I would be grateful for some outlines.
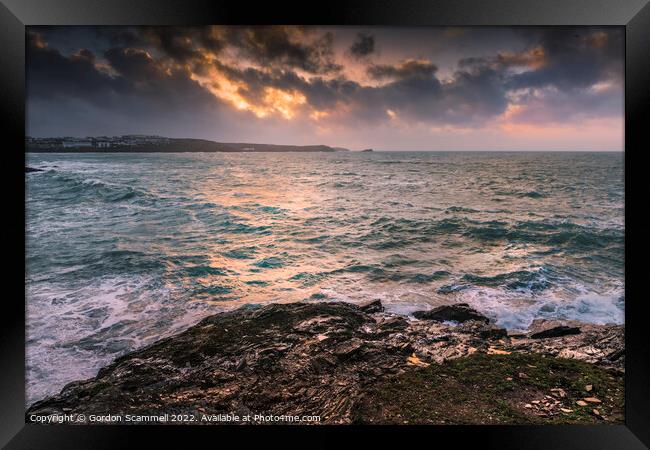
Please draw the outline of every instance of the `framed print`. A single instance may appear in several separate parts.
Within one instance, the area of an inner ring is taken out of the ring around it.
[[[411,433],[510,448],[642,448],[649,443],[647,353],[642,285],[645,253],[643,159],[647,133],[641,117],[648,108],[649,7],[645,1],[557,3],[553,8],[533,2],[350,2],[315,11],[200,2],[3,2],[3,83],[8,134],[5,152],[10,253],[7,280],[10,287],[4,331],[3,444],[10,448],[127,446],[136,435],[186,443],[189,436],[265,437],[269,432],[334,443],[350,433],[397,442]]]

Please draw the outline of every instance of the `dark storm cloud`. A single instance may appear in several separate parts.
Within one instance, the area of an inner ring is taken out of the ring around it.
[[[217,55],[227,46],[235,50],[243,57],[254,61],[260,65],[283,67],[302,70],[309,73],[321,74],[339,71],[342,67],[334,62],[332,45],[333,41],[332,33],[316,33],[312,29],[304,27],[271,26],[249,27],[222,27],[204,26],[194,27],[172,26],[145,26],[125,30],[113,29],[99,29],[98,33],[110,38],[112,45],[116,47],[152,47],[178,63],[185,63],[203,59],[207,53]]]
[[[607,86],[622,82],[622,33],[618,30],[595,28],[550,28],[518,29],[511,34],[519,39],[511,46],[485,54],[457,54],[452,63],[437,64],[432,54],[421,50],[411,52],[404,44],[397,53],[381,40],[382,56],[375,51],[378,39],[388,33],[349,35],[335,46],[336,30],[305,27],[259,27],[124,27],[74,28],[58,33],[56,28],[44,28],[28,33],[27,78],[29,99],[41,112],[65,102],[71,108],[90,103],[97,116],[135,118],[146,116],[154,123],[160,116],[195,118],[207,111],[231,115],[235,121],[247,116],[254,123],[269,122],[288,108],[293,108],[288,116],[308,123],[311,117],[322,117],[320,124],[351,128],[388,123],[478,127],[504,116],[510,105],[517,107],[507,120],[542,123],[561,122],[575,119],[621,115],[621,91]],[[444,39],[476,41],[481,33],[471,29]],[[69,117],[84,117],[77,110]]]
[[[146,50],[130,48],[112,48],[106,51],[104,55],[110,64],[112,68],[116,70],[119,74],[129,80],[134,81],[152,80],[158,78],[160,73],[160,69]]]
[[[371,66],[366,70],[369,76],[377,80],[381,80],[389,78],[398,79],[423,78],[429,78],[433,76],[438,69],[435,65],[428,61],[409,60],[395,65],[375,65]]]
[[[125,79],[114,78],[97,70],[95,64],[95,55],[85,48],[68,57],[62,55],[57,49],[49,48],[39,35],[34,33],[27,33],[27,79],[28,95],[32,97],[53,98],[81,97],[92,102],[102,102],[115,93],[125,93],[128,89],[128,84]]]
[[[443,83],[435,75],[435,67],[420,65],[409,65],[412,70],[399,70],[397,79],[387,84],[372,88],[363,89],[360,104],[367,116],[381,117],[380,110],[385,118],[388,109],[395,113],[397,117],[411,121],[420,122],[458,124],[476,124],[502,113],[507,106],[506,92],[502,85],[500,73],[487,68],[471,71],[457,71],[450,80]]]
[[[140,34],[140,43],[152,45],[161,50],[168,56],[179,62],[185,62],[194,58],[199,58],[203,55],[202,50],[217,53],[222,50],[225,44],[213,31],[213,27],[191,27],[169,26],[159,26],[157,27],[143,27],[139,30]]]
[[[489,66],[505,71],[518,68],[523,69],[507,78],[509,88],[541,87],[552,86],[563,89],[570,88],[585,88],[605,79],[621,80],[623,73],[623,35],[619,29],[550,27],[539,29],[518,29],[517,34],[522,37],[527,44],[524,50],[517,52],[502,52],[490,57],[466,57],[460,59],[458,65],[462,68]]]
[[[195,108],[215,103],[215,98],[190,78],[190,74],[182,68],[164,68],[143,49],[127,48],[112,48],[105,51],[103,55],[114,73],[102,69],[97,63],[97,56],[85,48],[71,55],[65,56],[55,49],[48,47],[37,34],[29,33],[27,37],[27,81],[29,97],[43,99],[77,99],[107,108],[138,104],[140,112],[149,109],[156,114],[161,104],[184,109],[191,105]]]
[[[309,73],[320,74],[337,72],[341,70],[342,66],[334,62],[333,45],[333,34],[329,32],[323,33],[315,37],[309,36],[309,30],[279,26],[262,26],[247,28],[234,27],[228,29],[228,42],[244,56],[251,59],[261,65],[281,67],[302,70]]]
[[[561,89],[586,88],[602,80],[614,78],[621,82],[623,71],[623,33],[618,29],[583,28],[577,29],[558,27],[560,28],[545,28],[541,30],[523,30],[519,31],[527,38],[530,47],[537,47],[544,50],[544,65],[536,69],[512,76],[508,85],[514,88],[554,86]]]
[[[375,50],[375,39],[372,35],[364,33],[358,33],[356,39],[350,47],[349,51],[352,56],[356,58],[363,58],[368,56],[372,54]]]
[[[532,122],[561,122],[579,118],[620,115],[622,111],[622,97],[620,88],[623,81],[623,36],[621,30],[589,27],[579,28],[554,27],[550,28],[525,28],[516,30],[526,44],[523,50],[516,52],[502,52],[490,57],[469,57],[460,59],[458,65],[461,70],[492,70],[500,74],[502,87],[505,91],[516,93],[510,101],[523,107],[512,120]],[[610,89],[594,90],[597,83],[603,83]]]
[[[464,117],[471,118],[471,122],[496,116],[504,112],[509,104],[506,97],[507,91],[503,84],[503,76],[499,71],[484,67],[473,70],[462,70],[455,72],[452,83],[445,83],[444,88],[448,101],[446,116],[450,122],[461,123]]]

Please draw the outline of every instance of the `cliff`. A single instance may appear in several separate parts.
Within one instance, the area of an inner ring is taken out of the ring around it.
[[[240,420],[249,414],[249,423],[268,423],[264,416],[320,416],[320,423],[346,423],[515,424],[623,422],[624,327],[615,325],[595,325],[537,320],[527,332],[512,336],[466,305],[451,305],[416,314],[420,321],[386,313],[378,300],[362,307],[342,302],[274,304],[258,308],[244,308],[211,316],[179,334],[123,356],[99,371],[96,378],[70,383],[59,394],[33,404],[25,415],[29,422],[55,414],[106,415],[182,414],[186,423],[212,423],[226,413]]]

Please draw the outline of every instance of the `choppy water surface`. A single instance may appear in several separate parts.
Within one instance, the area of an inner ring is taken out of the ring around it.
[[[623,322],[624,294],[623,154],[619,153],[375,153],[293,154],[30,154],[27,164],[47,171],[27,174],[27,309],[28,402],[57,391],[67,382],[91,376],[114,357],[187,327],[206,315],[247,304],[274,302],[338,300],[361,302],[380,298],[389,310],[405,314],[449,302],[465,301],[510,329],[526,327],[535,317],[561,317],[599,323]]]

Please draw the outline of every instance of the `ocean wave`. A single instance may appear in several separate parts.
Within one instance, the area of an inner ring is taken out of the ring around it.
[[[289,278],[290,281],[299,282],[302,286],[307,287],[312,286],[320,282],[327,274],[323,272],[317,273],[301,272]]]
[[[231,250],[221,253],[225,257],[235,259],[249,259],[253,258],[253,256],[257,251],[257,247],[245,247],[235,248]]]
[[[349,245],[367,245],[373,249],[387,249],[404,247],[413,244],[430,242],[440,237],[462,236],[478,243],[497,243],[502,242],[543,245],[553,247],[559,247],[568,252],[580,252],[611,247],[614,251],[622,251],[624,242],[624,230],[614,228],[597,228],[566,222],[530,221],[510,222],[496,220],[490,221],[478,221],[459,217],[428,221],[411,219],[382,217],[374,221],[371,225],[373,229],[360,237]]]
[[[221,276],[226,276],[228,273],[228,271],[222,268],[210,267],[212,266],[197,265],[199,266],[190,266],[184,268],[185,276],[190,277],[202,277],[214,275]]]
[[[425,273],[418,273],[386,269],[376,265],[353,264],[344,267],[328,271],[312,272],[301,272],[289,278],[290,281],[298,282],[305,287],[315,285],[324,281],[329,278],[341,275],[350,274],[363,274],[367,277],[368,281],[373,283],[380,282],[401,282],[407,284],[424,284],[444,279],[450,276],[449,272],[443,270],[439,270]]]
[[[232,289],[229,287],[221,285],[211,285],[209,286],[201,287],[193,289],[193,295],[199,297],[206,296],[215,296],[210,298],[212,300],[218,300],[225,295],[232,293]]]
[[[503,287],[504,289],[523,292],[530,292],[534,293],[542,291],[548,288],[552,285],[552,280],[558,277],[552,270],[542,267],[534,271],[526,270],[522,270],[498,274],[493,276],[481,276],[473,274],[466,274],[461,277],[462,281],[468,284],[476,286]]]
[[[501,289],[484,288],[465,290],[458,295],[457,301],[466,302],[479,311],[494,319],[497,325],[512,330],[524,330],[528,328],[534,319],[540,318],[570,320],[575,320],[587,323],[602,324],[612,323],[617,324],[624,324],[624,296],[620,290],[616,289],[609,292],[585,292],[572,296],[557,296],[553,293],[533,299],[505,293]]]
[[[266,269],[280,268],[285,266],[285,262],[281,258],[277,257],[268,257],[254,263],[254,267],[255,266],[259,268]]]
[[[476,213],[480,211],[470,208],[469,208],[458,206],[451,206],[444,211],[449,212],[457,212],[472,213]]]
[[[519,193],[516,195],[522,198],[526,197],[527,198],[532,198],[534,199],[547,197],[547,195],[543,193],[536,191],[529,191],[527,192]]]
[[[352,189],[362,189],[366,187],[361,183],[352,181],[349,182],[345,181],[344,181],[339,181],[341,182],[336,182],[332,183],[333,188]]]
[[[382,261],[382,266],[385,268],[395,268],[407,266],[418,263],[418,259],[410,258],[400,254],[392,254]]]
[[[471,286],[464,284],[448,284],[450,285],[445,285],[438,288],[436,292],[439,294],[443,294],[443,295],[455,293],[469,288]]]
[[[85,199],[94,198],[94,199],[111,203],[133,199],[151,197],[149,193],[134,188],[130,186],[108,182],[104,180],[93,178],[82,178],[72,175],[66,175],[56,171],[45,172],[50,175],[53,182],[52,193],[58,196],[65,195],[75,195],[71,198]]]
[[[252,225],[242,220],[233,217],[229,217],[223,220],[222,220],[216,224],[221,231],[234,234],[248,234],[267,235],[271,234],[271,226],[265,225]]]
[[[101,251],[95,251],[88,249],[85,253],[77,252],[73,253],[61,251],[57,254],[39,258],[39,261],[30,263],[31,268],[30,273],[38,273],[40,267],[67,267],[67,269],[54,272],[45,272],[51,274],[43,280],[70,280],[77,281],[96,278],[100,276],[113,276],[123,274],[135,275],[153,273],[162,273],[168,266],[169,262],[164,258],[160,258],[160,255],[131,250],[112,249]],[[70,261],[74,261],[75,265],[70,267]]]

